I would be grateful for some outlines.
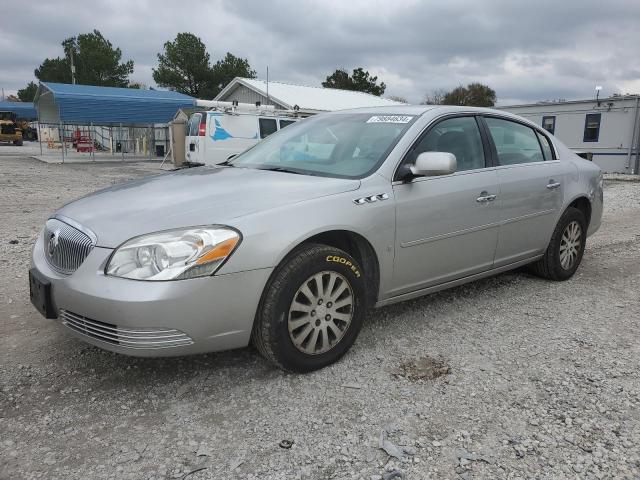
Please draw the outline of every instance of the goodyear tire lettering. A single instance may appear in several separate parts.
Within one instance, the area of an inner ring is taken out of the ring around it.
[[[329,255],[325,258],[327,262],[333,262],[342,264],[350,269],[358,279],[361,275],[357,267],[350,261],[343,257],[338,256],[334,255]]]

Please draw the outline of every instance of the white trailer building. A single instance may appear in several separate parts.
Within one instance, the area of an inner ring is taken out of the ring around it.
[[[628,95],[598,99],[555,102],[542,102],[534,104],[505,106],[500,109],[522,116],[540,125],[558,138],[575,152],[586,154],[606,172],[614,172],[634,174],[640,174],[640,95]]]

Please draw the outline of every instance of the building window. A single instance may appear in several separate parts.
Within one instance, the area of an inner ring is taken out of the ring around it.
[[[542,127],[549,132],[549,133],[554,134],[555,128],[556,117],[554,116],[543,116],[542,121]]]
[[[587,114],[585,118],[584,136],[583,139],[584,142],[598,142],[599,137],[599,133],[601,121],[601,114]]]

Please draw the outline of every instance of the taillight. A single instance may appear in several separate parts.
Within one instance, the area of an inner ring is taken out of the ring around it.
[[[200,124],[199,125],[199,136],[205,136],[206,134],[206,117],[202,119]]]

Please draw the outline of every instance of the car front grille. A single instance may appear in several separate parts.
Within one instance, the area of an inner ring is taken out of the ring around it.
[[[62,309],[59,313],[63,325],[83,335],[111,344],[129,348],[142,349],[156,349],[190,345],[194,342],[189,336],[179,330],[162,328],[125,328],[91,319]]]
[[[70,274],[77,270],[95,246],[95,240],[87,233],[55,218],[51,218],[46,222],[44,232],[44,253],[48,263],[57,271],[64,274]]]

